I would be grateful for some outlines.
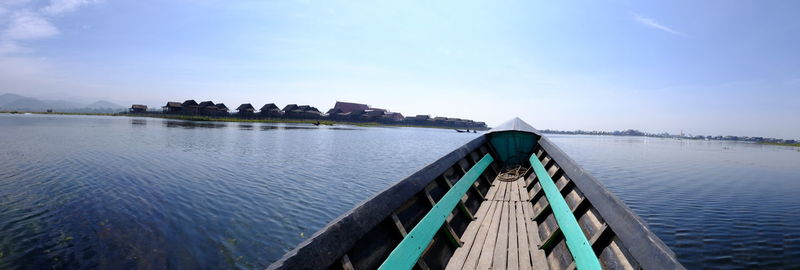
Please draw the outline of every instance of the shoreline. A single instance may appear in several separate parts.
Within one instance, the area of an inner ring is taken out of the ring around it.
[[[787,146],[792,147],[800,147],[800,143],[788,144],[790,143],[785,143],[767,142],[758,142],[758,144],[767,145]]]
[[[95,116],[132,117],[137,117],[156,118],[174,120],[205,122],[258,123],[275,123],[298,124],[316,124],[318,121],[320,125],[332,126],[335,125],[346,125],[362,127],[403,127],[420,128],[443,129],[454,130],[458,128],[450,127],[427,126],[405,125],[396,125],[373,122],[350,122],[318,119],[295,119],[275,118],[247,119],[232,117],[193,116],[185,115],[142,114],[114,113],[82,113],[60,112],[33,112],[11,111],[0,111],[0,113],[7,114],[23,114],[27,113],[41,115],[72,115]]]

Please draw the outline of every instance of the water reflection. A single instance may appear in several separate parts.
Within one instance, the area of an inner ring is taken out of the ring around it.
[[[200,128],[222,128],[227,127],[227,124],[218,122],[203,122],[185,121],[167,120],[162,121],[164,127],[171,128],[183,128],[187,129]]]
[[[280,126],[270,125],[267,125],[263,126],[259,126],[260,130],[264,131],[277,130],[362,130],[357,128],[337,127],[330,127],[326,128],[314,126]]]
[[[142,126],[147,125],[147,120],[143,119],[131,119],[130,122],[132,126]]]

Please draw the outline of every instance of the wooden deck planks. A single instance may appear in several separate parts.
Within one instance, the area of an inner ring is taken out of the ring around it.
[[[487,201],[483,203],[476,214],[476,220],[470,223],[460,239],[465,243],[461,247],[456,250],[451,258],[450,262],[445,269],[462,269],[462,268],[473,245],[482,245],[483,240],[478,241],[479,230],[483,225],[483,223],[489,224],[488,223],[493,212],[495,203],[492,201]],[[482,238],[485,239],[485,230]]]
[[[477,261],[477,265],[476,269],[489,269],[492,264],[492,259],[494,254],[494,250],[497,239],[497,233],[500,225],[500,221],[502,212],[502,202],[498,202],[493,216],[487,231],[486,239],[481,248],[475,255],[478,256]]]
[[[529,244],[529,248],[533,269],[549,269],[549,265],[548,265],[544,251],[538,248],[541,243],[541,238],[538,234],[538,226],[533,219],[534,215],[533,208],[531,204],[524,204],[522,209],[525,219],[527,225],[526,228],[528,231]]]
[[[476,220],[471,222],[461,237],[464,244],[455,251],[448,264],[446,269],[515,269],[524,270],[549,268],[543,251],[537,248],[541,241],[536,223],[532,220],[533,212],[532,202],[528,201],[529,197],[524,178],[511,182],[495,181],[486,194],[486,200],[481,205],[476,214]]]
[[[508,213],[509,217],[508,222],[508,242],[507,263],[506,269],[513,270],[518,270],[519,268],[518,238],[517,236],[518,232],[517,223],[516,208],[520,202],[518,201],[509,202],[509,206]],[[512,192],[518,196],[519,192],[515,190],[516,191]]]
[[[501,214],[498,231],[494,250],[494,254],[491,267],[493,269],[506,269],[507,262],[508,256],[508,251],[509,219],[509,202],[505,201],[501,203],[503,207],[502,206]]]
[[[518,253],[519,261],[519,270],[532,270],[531,258],[529,248],[530,248],[528,234],[528,230],[523,209],[525,202],[518,202],[515,209],[517,230]]]

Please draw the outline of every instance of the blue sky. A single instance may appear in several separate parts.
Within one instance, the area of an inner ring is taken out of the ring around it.
[[[310,104],[326,111],[336,100],[362,102],[410,115],[425,114],[476,119],[496,124],[517,115],[539,128],[612,130],[632,128],[653,132],[765,136],[800,139],[800,20],[796,15],[800,1],[490,1],[383,2],[373,1],[221,1],[187,0],[156,1],[112,0],[1,0],[0,5],[0,93],[11,92],[40,97],[65,96],[158,106],[168,100],[207,99],[234,105],[248,101],[258,106],[269,102]]]

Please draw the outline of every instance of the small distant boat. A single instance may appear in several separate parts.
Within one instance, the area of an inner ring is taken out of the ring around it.
[[[330,223],[272,265],[267,269],[575,269],[684,269],[670,249],[633,212],[540,132],[517,117],[480,136],[367,200]]]
[[[315,121],[317,122],[313,123],[313,125],[318,126],[320,125],[320,122],[319,121]]]
[[[468,130],[463,130],[455,129],[456,132],[461,133],[467,133],[470,131]]]

